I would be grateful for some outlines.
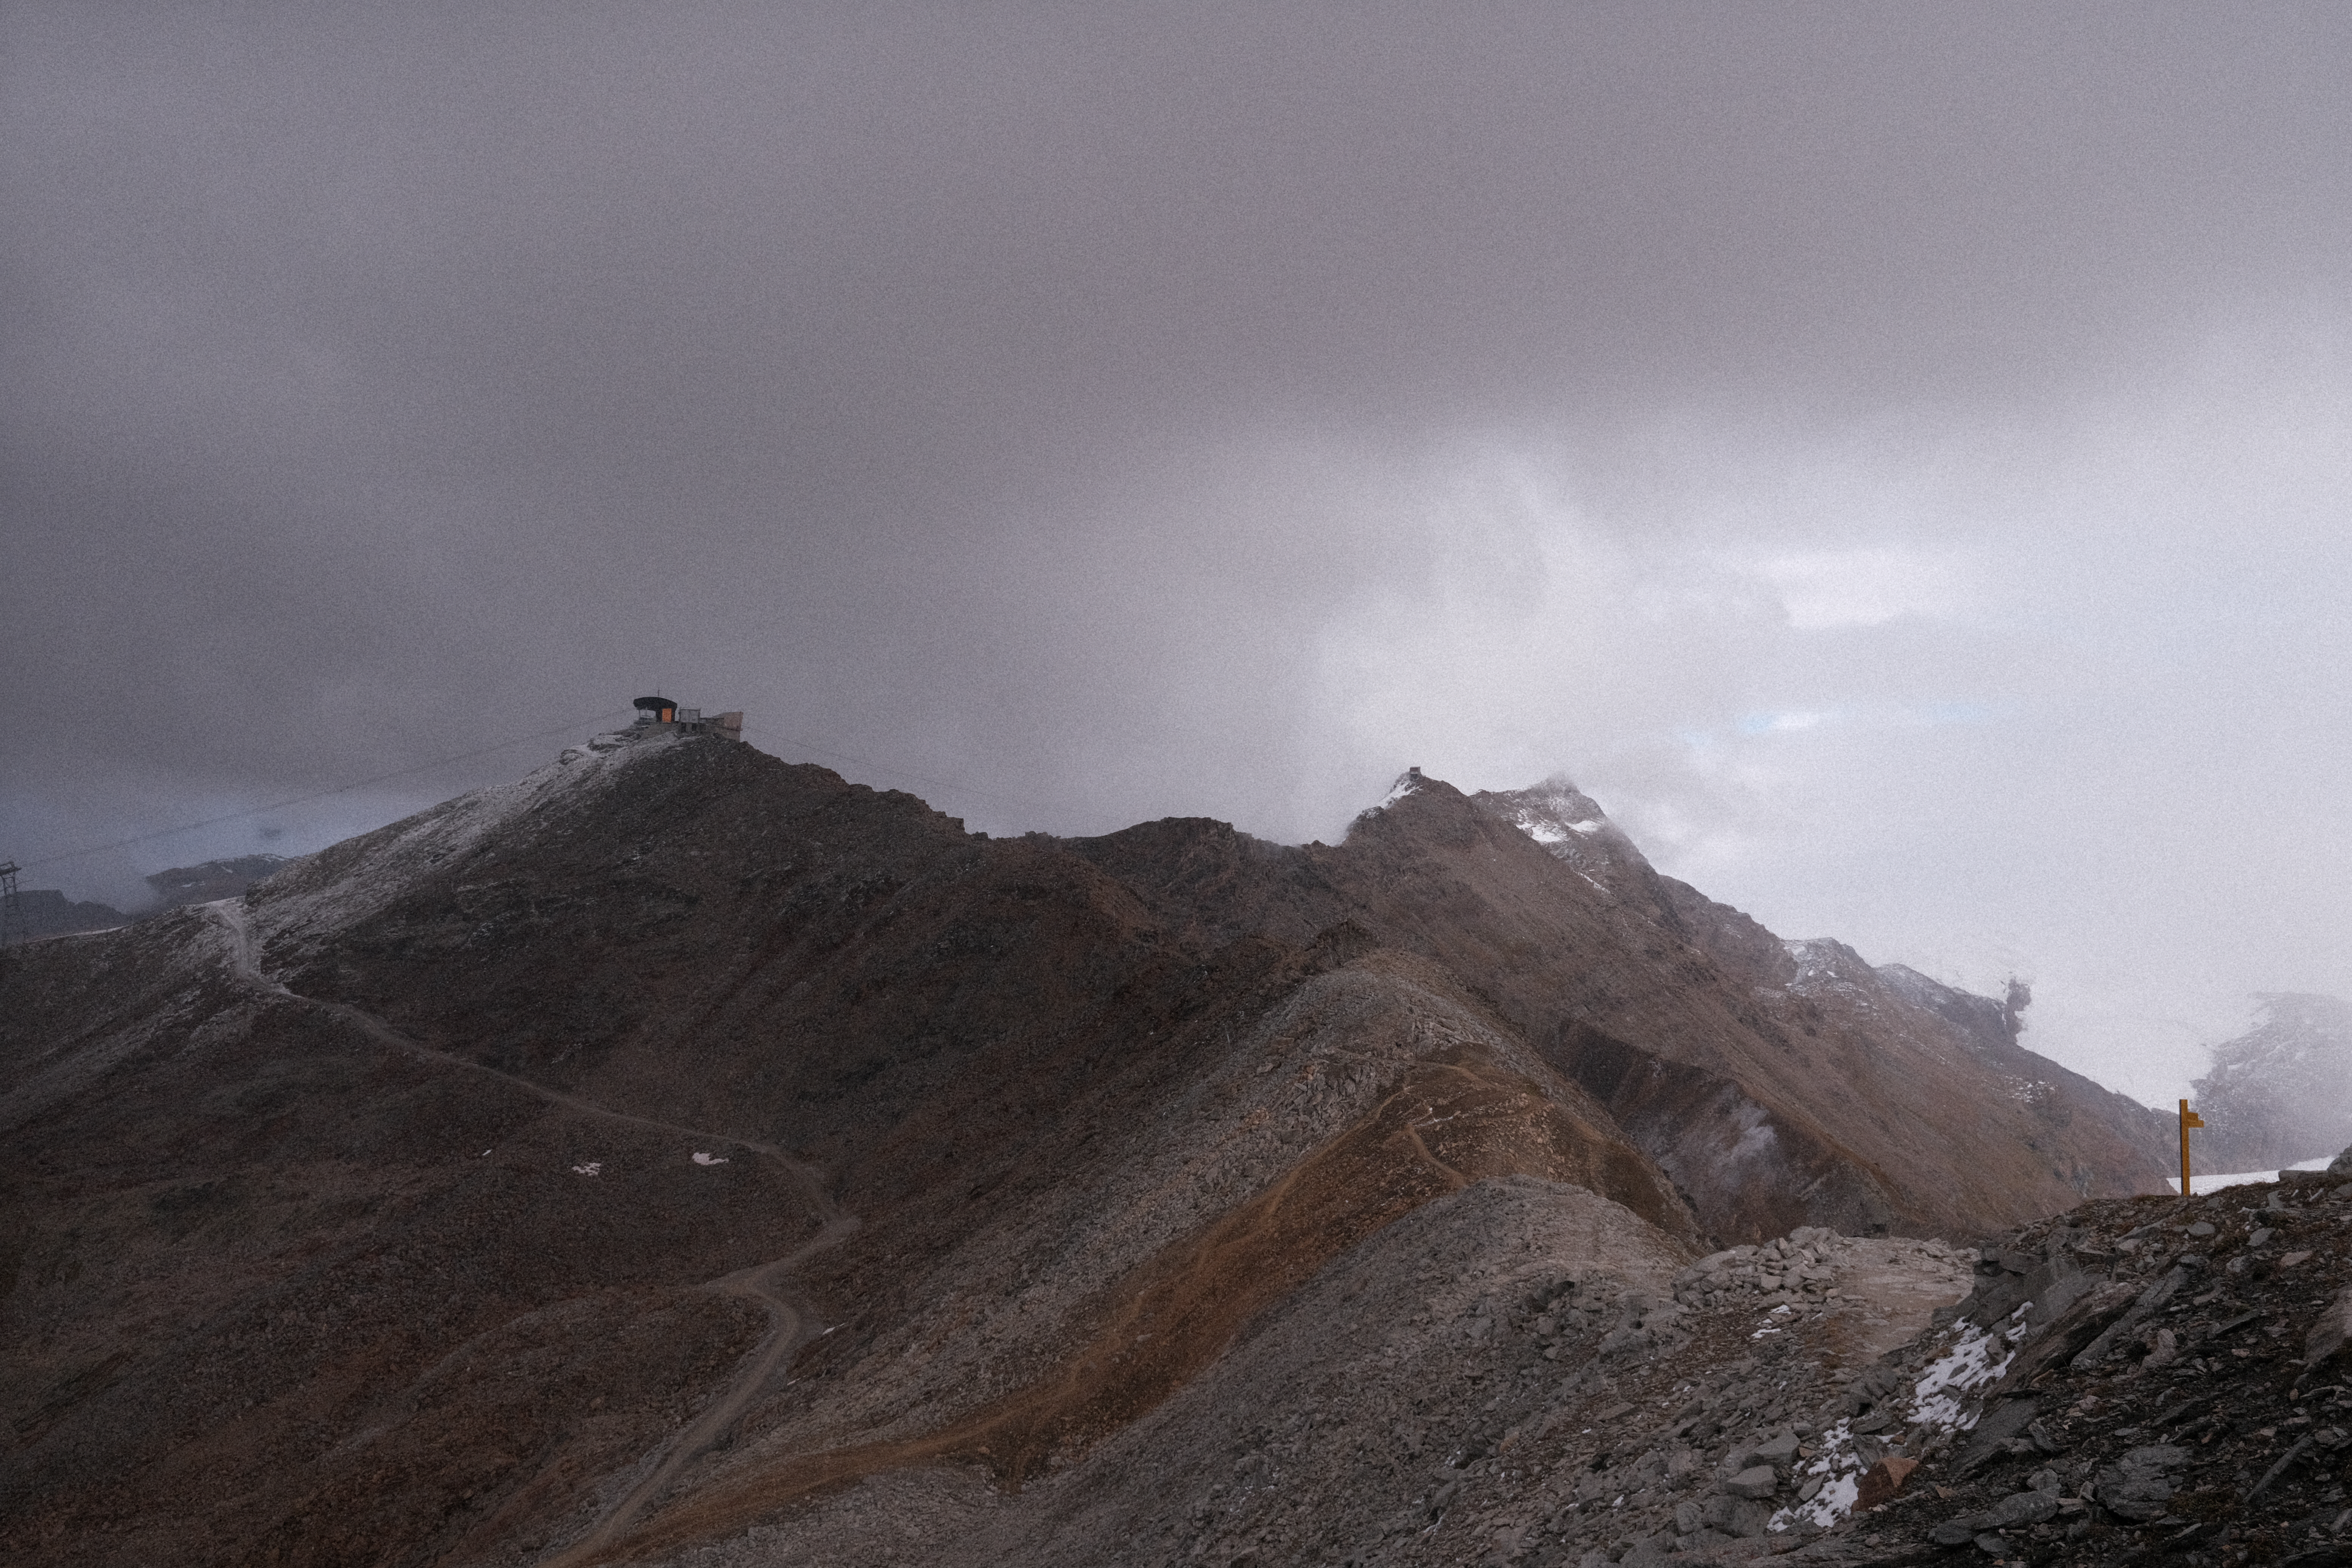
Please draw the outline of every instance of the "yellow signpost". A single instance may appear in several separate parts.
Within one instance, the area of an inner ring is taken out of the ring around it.
[[[2179,1134],[2181,1173],[2181,1194],[2185,1200],[2190,1194],[2189,1130],[2204,1126],[2201,1117],[2190,1110],[2187,1099],[2179,1100]]]

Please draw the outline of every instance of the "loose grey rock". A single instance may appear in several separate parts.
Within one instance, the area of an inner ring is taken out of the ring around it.
[[[2077,1374],[2092,1370],[2106,1360],[2116,1347],[2152,1314],[2163,1308],[2188,1280],[2188,1271],[2176,1267],[2146,1288],[2129,1309],[2106,1328],[2068,1363]]]
[[[1695,1541],[1711,1532],[1718,1531],[1729,1537],[1752,1538],[1763,1534],[1773,1511],[1763,1502],[1717,1494],[1702,1504],[1702,1530],[1690,1538]]]
[[[2352,1286],[2347,1286],[2338,1291],[2314,1321],[2306,1332],[2305,1362],[2307,1366],[2315,1367],[2336,1357],[2352,1339]]]
[[[1990,1512],[1993,1529],[2006,1529],[2043,1522],[2057,1515],[2060,1498],[2055,1490],[2034,1489],[2016,1493],[2001,1500]]]
[[[2048,1490],[2036,1489],[2017,1493],[2002,1500],[1990,1510],[1958,1516],[1930,1528],[1929,1540],[1940,1546],[1958,1546],[1987,1532],[2045,1522],[2059,1512],[2059,1497],[2054,1487]]]
[[[1746,1499],[1760,1499],[1769,1497],[1777,1489],[1778,1479],[1769,1464],[1751,1466],[1722,1483],[1722,1490],[1732,1497]]]
[[[2098,1502],[2126,1520],[2142,1522],[2162,1516],[2174,1489],[2168,1472],[2188,1462],[2189,1450],[2171,1445],[2152,1445],[2127,1450],[2116,1464],[2099,1470],[2095,1484]]]

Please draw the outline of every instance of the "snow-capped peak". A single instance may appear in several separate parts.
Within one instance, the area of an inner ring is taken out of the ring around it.
[[[1484,809],[1503,819],[1605,891],[1604,881],[1642,858],[1636,849],[1609,820],[1600,805],[1564,775],[1556,774],[1525,790],[1483,793],[1474,797]]]
[[[1539,844],[1552,847],[1601,836],[1610,825],[1599,805],[1564,776],[1555,775],[1530,788],[1489,796],[1507,820]]]

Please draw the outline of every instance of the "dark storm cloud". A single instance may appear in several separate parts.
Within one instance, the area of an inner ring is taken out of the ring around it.
[[[5,56],[7,642],[16,684],[43,696],[6,752],[6,852],[24,859],[393,770],[606,710],[657,678],[689,701],[748,709],[754,739],[824,744],[988,825],[1094,829],[1158,812],[1213,812],[1286,837],[1332,832],[1394,766],[1600,771],[1660,847],[1801,915],[1845,913],[1789,868],[1825,846],[1790,823],[1840,798],[1869,838],[1917,820],[1920,755],[1843,741],[1809,763],[1774,748],[1869,732],[1891,713],[2021,710],[2069,635],[2134,691],[2170,689],[2169,656],[2132,630],[2212,574],[2164,563],[2211,548],[2216,509],[2099,510],[2150,457],[2201,443],[2248,385],[2272,415],[2170,492],[2284,472],[2235,592],[2331,580],[2328,442],[2340,425],[2352,122],[2341,8],[1642,6],[1416,7],[17,7]],[[315,833],[541,760],[539,742],[343,804]],[[86,879],[231,847],[219,835],[58,868]],[[2339,668],[2326,638],[2250,653],[2234,668]]]

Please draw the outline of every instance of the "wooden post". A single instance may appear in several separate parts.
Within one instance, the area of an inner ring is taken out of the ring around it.
[[[2189,1130],[2204,1126],[2201,1117],[2189,1109],[2189,1102],[2185,1098],[2179,1100],[2179,1137],[2181,1169],[2181,1196],[2185,1199],[2190,1195]]]

